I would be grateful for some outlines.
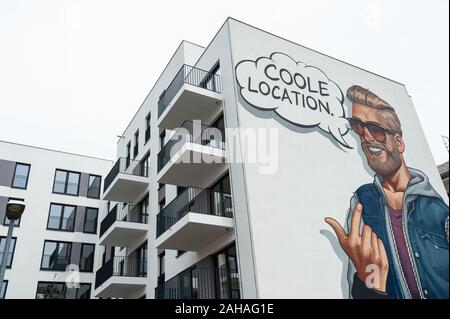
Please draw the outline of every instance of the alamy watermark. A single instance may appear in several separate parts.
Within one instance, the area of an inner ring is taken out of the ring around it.
[[[240,163],[253,164],[258,165],[259,173],[264,175],[275,174],[279,166],[279,136],[277,128],[229,128],[221,129],[202,125],[201,121],[196,120],[185,122],[182,127],[175,129],[170,141],[162,148],[161,159],[166,159],[166,162],[172,161],[176,163],[192,163],[196,164],[203,163],[228,163],[233,164]],[[188,147],[190,156],[184,156]]]

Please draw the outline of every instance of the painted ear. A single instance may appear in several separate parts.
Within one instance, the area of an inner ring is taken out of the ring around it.
[[[399,134],[395,134],[395,135],[394,139],[396,144],[397,144],[398,150],[401,152],[399,153],[404,153],[405,149],[405,143],[403,139]]]

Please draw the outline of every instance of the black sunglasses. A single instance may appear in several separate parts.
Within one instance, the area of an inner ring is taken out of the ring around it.
[[[374,138],[379,142],[385,142],[386,138],[386,134],[390,134],[393,135],[397,133],[396,131],[386,128],[382,127],[377,124],[369,122],[364,122],[358,119],[354,118],[346,118],[349,122],[351,127],[359,136],[363,137],[365,133],[364,128],[368,128],[367,129]]]

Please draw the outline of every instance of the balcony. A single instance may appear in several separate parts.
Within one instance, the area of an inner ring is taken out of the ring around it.
[[[132,257],[113,257],[108,261],[96,272],[94,296],[97,298],[124,298],[131,297],[145,290],[147,279],[146,260]]]
[[[188,65],[183,65],[170,84],[161,96],[158,105],[158,127],[164,128],[172,130],[179,126],[182,120],[192,120],[196,119],[205,121],[213,114],[217,112],[221,106],[221,89],[220,76]]]
[[[211,189],[187,188],[164,208],[157,216],[157,233],[156,246],[161,249],[168,249],[188,251],[197,251],[225,234],[233,228],[233,212],[231,195],[215,191]]]
[[[172,137],[161,150],[158,155],[158,174],[157,178],[159,183],[183,186],[191,186],[203,188],[207,186],[205,183],[219,177],[227,169],[225,147],[225,131],[214,127],[202,125],[198,122],[185,121],[179,129],[177,129]]]
[[[126,158],[119,158],[118,160],[106,177],[104,183],[104,188],[103,199],[118,202],[131,202],[138,196],[146,190],[148,186],[148,169],[147,164],[132,160],[128,157]]]
[[[105,217],[100,224],[100,239],[99,241],[100,245],[120,247],[128,247],[140,240],[145,236],[148,230],[148,208],[141,205],[134,206],[130,204],[125,205],[121,204],[117,204]]]
[[[164,283],[160,283],[155,290],[155,298],[158,299],[240,299],[240,293],[239,274],[237,270],[232,270],[224,268],[205,268],[196,266],[183,272]]]

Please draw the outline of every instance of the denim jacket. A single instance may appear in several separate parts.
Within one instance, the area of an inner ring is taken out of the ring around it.
[[[409,169],[412,176],[404,195],[403,201],[403,225],[407,246],[413,267],[414,273],[419,291],[422,298],[449,298],[449,240],[448,231],[449,209],[442,199],[431,186],[426,175],[419,170]],[[364,185],[358,188],[352,200],[350,213],[358,201],[363,205],[362,216],[363,223],[369,225],[379,238],[384,242],[389,262],[389,268],[387,280],[386,293],[383,297],[399,299],[409,299],[411,296],[401,269],[401,264],[395,246],[386,200],[379,176],[375,176],[374,183]],[[360,283],[355,275],[355,269],[350,261],[348,277],[353,298],[358,298],[371,296],[376,298],[376,293],[363,292],[365,286]],[[352,216],[348,216],[348,228]]]

